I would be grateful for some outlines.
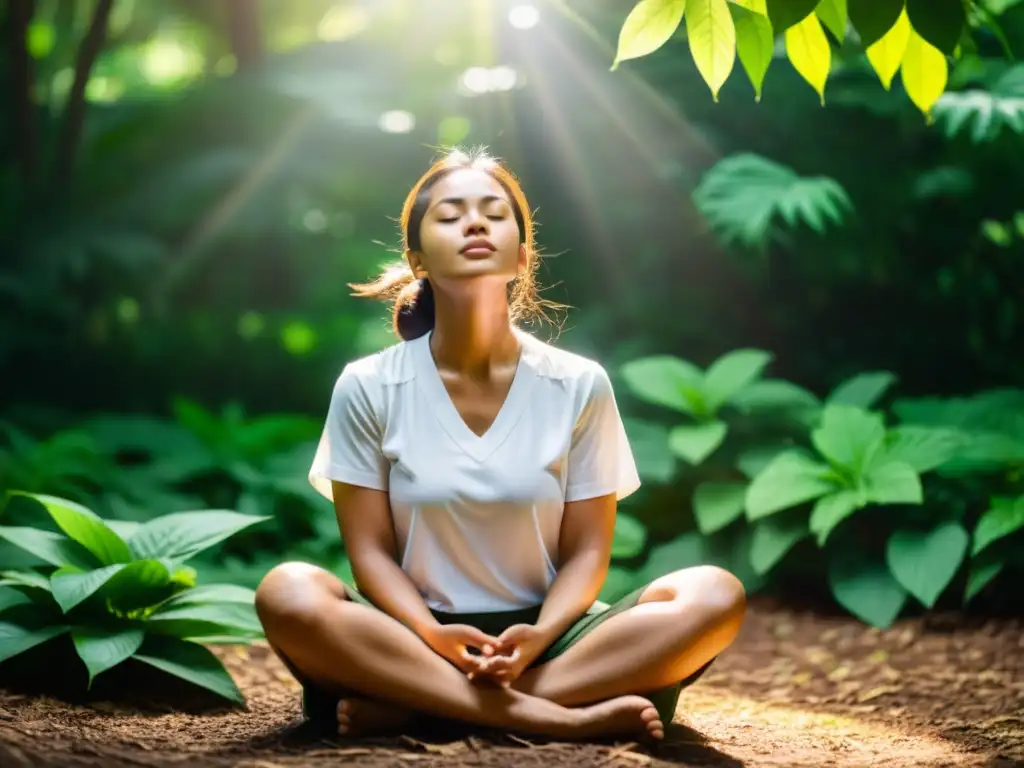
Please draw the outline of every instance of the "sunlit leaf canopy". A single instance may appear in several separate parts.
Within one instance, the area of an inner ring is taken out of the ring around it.
[[[885,89],[890,89],[898,72],[907,95],[922,112],[929,116],[948,85],[950,62],[976,49],[975,34],[1002,34],[996,16],[1015,4],[1018,0],[639,0],[625,19],[620,32],[613,69],[622,62],[654,53],[680,33],[686,34],[695,64],[717,102],[719,91],[732,72],[737,54],[760,100],[762,84],[773,58],[785,56],[825,104],[827,83],[834,64],[833,48],[839,53],[839,63],[865,54]]]

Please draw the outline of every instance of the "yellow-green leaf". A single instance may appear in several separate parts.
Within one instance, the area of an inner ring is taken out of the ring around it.
[[[818,17],[840,42],[844,41],[848,23],[848,15],[847,0],[821,0],[815,11]]]
[[[911,29],[901,68],[901,77],[905,88],[912,101],[921,111],[930,117],[932,109],[945,90],[948,79],[948,63],[944,54]]]
[[[785,35],[787,54],[794,67],[805,80],[813,86],[818,93],[823,105],[825,85],[830,71],[831,61],[831,49],[821,24],[816,15],[811,14],[795,25],[786,30]]]
[[[767,13],[766,0],[732,0],[732,4],[761,15],[767,17]]]
[[[735,28],[738,53],[742,65],[755,91],[757,101],[760,101],[764,79],[772,61],[774,49],[774,39],[770,21],[765,16],[734,3],[729,5]]]
[[[716,102],[721,88],[730,75],[735,63],[736,51],[736,32],[726,0],[688,0],[688,12],[686,16],[687,33],[691,52],[699,72],[709,87]]]
[[[611,69],[616,69],[621,61],[642,57],[656,51],[672,37],[682,20],[686,5],[686,0],[640,0],[627,17],[619,34],[617,54]]]
[[[890,30],[872,45],[868,47],[866,53],[869,61],[879,77],[886,90],[890,89],[892,81],[901,65],[911,33],[911,27],[905,9]]]

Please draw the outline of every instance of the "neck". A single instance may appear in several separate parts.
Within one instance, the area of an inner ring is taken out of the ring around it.
[[[473,375],[488,375],[493,368],[515,362],[519,354],[519,344],[511,326],[508,303],[503,288],[497,296],[449,296],[435,290],[435,326],[429,343],[438,367]]]

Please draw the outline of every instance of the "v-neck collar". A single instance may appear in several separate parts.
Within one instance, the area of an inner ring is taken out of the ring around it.
[[[500,409],[484,435],[477,435],[462,418],[444,384],[429,346],[432,331],[411,342],[416,363],[416,381],[420,383],[433,412],[444,430],[463,451],[479,462],[485,461],[505,440],[521,416],[529,399],[528,392],[535,378],[530,359],[530,349],[528,336],[516,328],[515,332],[520,344],[520,355],[510,388]]]

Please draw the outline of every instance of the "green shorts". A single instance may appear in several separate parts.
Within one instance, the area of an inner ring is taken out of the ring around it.
[[[557,657],[606,620],[636,605],[645,587],[637,589],[610,605],[600,602],[596,603],[545,650],[530,666],[541,665]],[[440,624],[458,623],[469,624],[492,636],[500,635],[509,626],[520,623],[535,624],[540,614],[540,606],[506,612],[472,613],[451,613],[430,611]],[[304,716],[314,724],[328,727],[333,732],[336,722],[336,707],[339,697],[311,683],[285,658],[285,663],[303,687],[302,706]],[[646,696],[656,707],[664,724],[672,721],[681,690],[697,681],[714,661],[713,659],[680,682],[656,691],[636,691],[632,693]],[[350,600],[371,607],[375,607],[371,601],[350,585],[344,584]]]

